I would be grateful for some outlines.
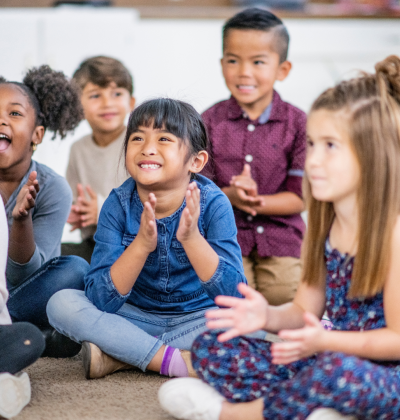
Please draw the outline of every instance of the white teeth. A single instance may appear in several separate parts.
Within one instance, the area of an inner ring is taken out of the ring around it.
[[[156,169],[161,167],[161,165],[155,164],[141,164],[140,167],[144,169]]]
[[[9,138],[8,136],[4,134],[0,134],[0,138],[10,139]]]
[[[239,85],[239,87],[238,85],[239,89],[255,89],[255,88],[254,86],[244,85]]]

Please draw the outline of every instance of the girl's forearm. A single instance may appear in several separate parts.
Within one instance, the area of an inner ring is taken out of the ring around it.
[[[400,334],[387,328],[365,331],[326,331],[322,342],[320,351],[327,351],[340,352],[368,359],[389,361],[394,360],[400,360]]]
[[[218,266],[219,262],[219,256],[200,233],[194,238],[188,241],[185,241],[182,245],[195,271],[198,276],[203,282],[208,282],[214,274]]]
[[[32,217],[30,213],[25,219],[18,220],[14,220],[11,228],[9,242],[9,257],[15,262],[22,264],[28,263],[32,257],[35,251],[36,246],[34,238]]]
[[[144,265],[149,254],[141,244],[137,237],[127,248],[124,252],[112,266],[110,272],[112,280],[117,290],[123,295],[128,294],[134,285]]]
[[[292,302],[277,306],[268,306],[267,322],[264,328],[267,332],[276,333],[283,329],[296,329],[304,327],[304,320],[303,318],[304,310],[299,306],[293,302]]]

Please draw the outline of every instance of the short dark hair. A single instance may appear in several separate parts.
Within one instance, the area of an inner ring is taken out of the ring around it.
[[[52,70],[48,65],[43,65],[39,67],[30,69],[25,76],[22,83],[20,82],[7,81],[2,77],[0,77],[0,84],[11,84],[17,86],[28,99],[33,108],[36,115],[36,126],[43,126],[54,133],[53,140],[58,133],[62,139],[66,137],[67,132],[74,130],[83,118],[83,112],[80,99],[79,90],[63,73]]]
[[[140,126],[147,127],[151,126],[155,129],[164,129],[179,138],[188,146],[189,152],[188,157],[195,155],[203,150],[207,150],[208,144],[208,138],[205,126],[199,113],[189,104],[182,101],[166,98],[156,98],[158,99],[148,100],[135,109],[131,114],[128,123],[124,146],[124,152],[126,157],[128,142],[131,134],[138,130]]]
[[[117,87],[124,88],[132,95],[134,87],[132,75],[126,67],[118,60],[110,57],[102,56],[97,56],[86,59],[82,62],[74,73],[73,78],[82,90],[83,90],[86,84],[90,82],[101,87],[106,87],[112,82],[116,83]]]
[[[289,35],[287,29],[281,19],[280,19],[272,13],[266,10],[258,8],[250,8],[238,13],[226,22],[223,28],[223,49],[225,49],[225,41],[230,30],[234,29],[243,30],[259,30],[268,32],[272,30],[274,34],[274,48],[279,55],[281,63],[287,60],[289,41]]]

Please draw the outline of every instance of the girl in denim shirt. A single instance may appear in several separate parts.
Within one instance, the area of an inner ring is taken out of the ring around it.
[[[46,309],[51,323],[57,330],[83,345],[83,361],[87,378],[99,378],[117,370],[134,366],[144,371],[148,369],[169,376],[190,376],[191,369],[189,349],[195,337],[206,329],[204,315],[206,310],[215,306],[214,299],[217,295],[241,296],[236,289],[240,282],[246,283],[241,260],[241,251],[236,239],[237,232],[232,209],[228,199],[214,183],[198,174],[207,162],[207,134],[201,118],[193,107],[183,102],[169,99],[155,99],[142,104],[130,116],[124,147],[126,167],[131,177],[118,188],[113,190],[102,208],[95,238],[96,244],[89,272],[85,278],[85,292],[64,289],[52,297]]]

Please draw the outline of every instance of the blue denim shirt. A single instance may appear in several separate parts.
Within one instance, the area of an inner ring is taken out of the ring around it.
[[[138,234],[143,207],[137,191],[135,182],[131,177],[118,188],[112,191],[102,207],[95,236],[96,244],[92,258],[90,270],[85,278],[86,295],[98,309],[111,313],[117,312],[126,302],[146,311],[154,313],[173,314],[195,311],[215,306],[213,301],[217,295],[241,296],[237,289],[238,282],[247,283],[243,270],[241,251],[236,238],[237,232],[232,207],[227,197],[214,183],[203,176],[199,175],[196,180],[200,193],[200,215],[198,223],[200,232],[219,256],[219,264],[214,274],[209,281],[204,282],[199,279],[176,235],[182,211],[185,207],[185,200],[176,212],[165,218],[156,220],[158,236],[156,250],[150,253],[139,276],[130,292],[126,295],[121,295],[114,285],[110,275],[111,267]]]

